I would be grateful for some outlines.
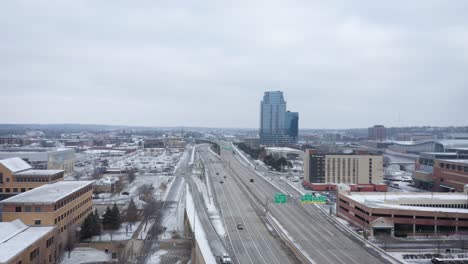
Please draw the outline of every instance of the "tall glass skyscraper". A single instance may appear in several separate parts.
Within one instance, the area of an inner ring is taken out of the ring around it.
[[[284,99],[283,92],[279,91],[266,91],[264,94],[260,107],[260,143],[264,145],[274,146],[277,145],[283,145],[296,142],[297,141],[298,119],[298,112],[286,112],[286,102]]]

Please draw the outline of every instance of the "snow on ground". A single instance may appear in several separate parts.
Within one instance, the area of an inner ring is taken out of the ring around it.
[[[198,214],[195,209],[193,198],[188,186],[186,188],[186,207],[187,217],[189,222],[192,227],[196,225],[195,231],[195,237],[199,246],[204,259],[207,264],[215,264],[216,262],[215,255],[211,249],[204,230],[200,220]]]
[[[125,222],[121,224],[121,227],[117,230],[102,230],[101,235],[99,236],[93,236],[90,241],[120,241],[127,240],[131,239],[134,233],[140,224],[142,222],[138,221],[133,224]]]
[[[158,250],[147,260],[146,264],[160,264],[161,262],[161,257],[167,253],[169,253],[165,250]]]
[[[72,264],[89,263],[100,262],[111,261],[111,255],[99,250],[92,248],[83,248],[79,247],[80,248],[74,248],[70,255],[70,258],[68,258],[68,252],[63,253],[63,258],[60,264]]]
[[[178,195],[177,196],[177,204],[172,206],[168,208],[164,214],[162,222],[162,226],[166,227],[166,231],[161,234],[160,239],[172,239],[172,232],[181,233],[184,229],[183,217],[185,208],[185,180],[183,180],[178,187],[176,191]]]

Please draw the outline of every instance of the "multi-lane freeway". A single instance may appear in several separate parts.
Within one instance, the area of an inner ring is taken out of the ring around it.
[[[225,145],[221,152],[222,163],[215,163],[214,168],[220,170],[225,164],[232,178],[223,183],[223,187],[219,188],[221,193],[219,198],[224,207],[229,206],[230,209],[223,210],[223,214],[227,216],[226,223],[231,231],[231,238],[243,240],[244,245],[239,247],[239,243],[232,243],[236,256],[242,256],[242,261],[246,257],[247,262],[239,261],[243,263],[261,263],[251,259],[257,250],[258,255],[265,256],[268,248],[258,248],[262,238],[251,234],[259,230],[258,215],[254,215],[252,209],[244,209],[249,202],[245,194],[239,190],[244,189],[254,200],[264,208],[267,207],[268,212],[279,221],[286,231],[302,249],[307,258],[316,263],[351,263],[355,264],[372,263],[386,263],[385,259],[372,249],[365,246],[358,240],[344,232],[328,219],[320,209],[314,206],[303,206],[293,199],[285,204],[274,204],[272,200],[275,193],[280,191],[264,178],[259,176],[252,167],[246,165],[239,156],[239,154],[234,154],[232,150],[227,150],[230,146]],[[246,221],[246,225],[252,226],[249,234],[237,234],[232,224],[242,220]],[[245,245],[245,241],[259,241],[255,244],[249,243]],[[297,193],[292,189],[287,193],[293,193]],[[257,260],[266,261],[259,256]],[[211,159],[216,158],[212,153]],[[281,189],[289,187],[281,186]]]
[[[209,151],[207,146],[201,146],[198,150],[207,170],[208,176],[212,183],[217,202],[221,212],[222,221],[226,229],[225,243],[229,253],[235,263],[271,263],[275,264],[292,263],[297,263],[298,261],[293,255],[291,251],[269,231],[262,218],[263,211],[259,206],[252,203],[249,197],[236,181],[238,181],[233,174],[225,165],[220,158]],[[239,229],[238,224],[242,224],[243,229]]]

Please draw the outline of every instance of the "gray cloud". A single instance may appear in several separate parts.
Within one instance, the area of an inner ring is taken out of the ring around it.
[[[389,126],[416,125],[467,125],[468,73],[468,1],[392,1],[383,3],[376,1],[269,1],[178,1],[58,1],[8,1],[0,5],[0,88],[3,105],[0,111],[2,122],[25,123],[36,122],[49,123],[68,122],[166,126],[178,125],[195,126],[258,127],[259,103],[264,90],[283,90],[290,109],[300,112],[300,126],[304,128],[326,128],[365,127],[379,122]]]

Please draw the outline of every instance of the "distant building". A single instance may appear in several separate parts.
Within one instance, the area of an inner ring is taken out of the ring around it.
[[[269,147],[264,149],[267,155],[272,155],[275,159],[279,159],[281,157],[291,160],[295,159],[299,159],[303,160],[304,155],[304,151],[290,148],[286,147]]]
[[[386,138],[386,128],[382,125],[374,125],[373,127],[369,127],[368,130],[368,138],[372,140],[385,140]]]
[[[260,139],[258,138],[245,138],[242,140],[249,148],[254,149],[258,149],[260,146]]]
[[[458,148],[460,149],[464,148],[468,148],[468,140],[457,140],[445,139],[443,140],[435,140],[413,141],[393,141],[393,144],[388,148],[391,150],[404,153],[411,153],[418,154],[422,152],[446,152],[452,149]]]
[[[0,222],[0,264],[37,263],[57,263],[57,256],[54,226],[31,226],[25,225],[21,220],[17,219],[11,222]]]
[[[421,153],[420,158],[416,161],[415,170],[413,174],[413,178],[415,186],[424,189],[432,191],[449,192],[462,192],[468,183],[468,153],[446,152],[439,153],[435,152],[430,152],[428,153]]]
[[[383,182],[383,159],[382,155],[362,154],[355,154],[357,153],[348,154],[330,153],[330,154],[317,152],[316,150],[309,149],[305,151],[304,160],[304,179],[311,183],[330,183],[337,184],[341,183],[348,184],[379,184]]]
[[[4,197],[14,195],[28,191],[48,183],[51,183],[63,180],[64,174],[64,170],[34,170],[30,165],[20,158],[11,158],[0,160],[0,196]]]
[[[18,157],[24,160],[30,164],[34,169],[51,169],[64,170],[66,173],[74,171],[75,161],[75,150],[71,148],[38,148],[16,147],[10,147],[8,148],[0,148],[0,159],[12,158],[13,157]]]
[[[55,183],[47,184],[4,200],[0,202],[3,209],[3,213],[2,217],[4,222],[11,222],[19,219],[27,225],[32,226],[56,226],[57,248],[57,256],[63,252],[69,233],[74,234],[77,230],[76,228],[80,225],[87,215],[93,211],[92,186],[93,181],[61,181]]]
[[[287,111],[286,114],[286,127],[287,135],[289,135],[292,139],[293,142],[297,142],[298,134],[299,114],[298,112],[293,112]]]
[[[279,91],[266,91],[260,105],[260,143],[263,145],[272,146],[285,145],[297,142],[298,118],[298,113],[286,111],[286,102],[284,99],[283,92]]]

